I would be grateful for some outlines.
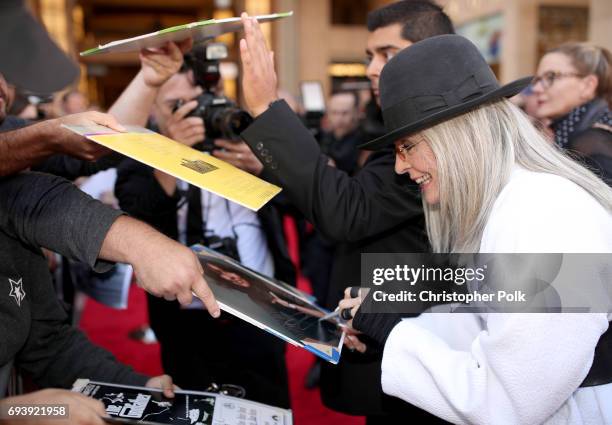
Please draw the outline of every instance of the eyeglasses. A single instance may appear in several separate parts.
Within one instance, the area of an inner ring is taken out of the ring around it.
[[[538,83],[542,83],[542,88],[547,89],[553,85],[556,80],[567,77],[582,77],[582,75],[575,73],[568,73],[549,71],[539,76],[535,76],[532,80],[530,85],[533,89]]]
[[[395,148],[395,152],[398,157],[402,160],[406,160],[410,154],[414,147],[426,139],[422,138],[424,137],[420,137],[418,141],[411,143],[405,142],[407,143],[402,143],[396,146]]]

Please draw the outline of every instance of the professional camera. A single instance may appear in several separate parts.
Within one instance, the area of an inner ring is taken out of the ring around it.
[[[229,257],[237,261],[240,261],[240,257],[237,244],[237,237],[221,237],[215,234],[211,231],[207,231],[202,241],[203,245]]]
[[[188,116],[194,116],[203,118],[207,139],[212,140],[220,138],[237,141],[241,132],[253,121],[250,115],[225,96],[218,96],[216,93],[220,79],[219,65],[221,59],[225,59],[228,53],[227,48],[223,43],[211,43],[201,46],[196,46],[190,53],[185,56],[185,65],[193,70],[195,83],[203,88],[204,92],[195,99],[198,103]],[[179,100],[175,106],[174,110],[178,109],[184,102]]]

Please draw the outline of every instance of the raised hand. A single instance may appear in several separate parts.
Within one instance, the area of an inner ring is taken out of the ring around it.
[[[277,78],[274,66],[274,59],[273,52],[268,50],[263,34],[256,19],[250,18],[245,12],[241,16],[245,33],[245,38],[240,40],[240,53],[243,66],[242,73],[242,88],[247,108],[254,117],[260,114],[266,110],[271,102],[275,101],[278,97],[277,92]]]
[[[170,42],[159,48],[151,49],[143,49],[140,53],[140,57],[143,79],[146,84],[151,87],[159,87],[163,84],[173,75],[178,72],[183,63],[183,54],[191,49],[193,42],[191,38],[189,38],[177,43]]]

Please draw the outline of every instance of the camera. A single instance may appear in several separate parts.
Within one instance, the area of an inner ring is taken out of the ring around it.
[[[220,138],[235,141],[240,140],[239,134],[250,125],[253,120],[249,113],[241,109],[226,96],[217,96],[216,92],[220,79],[220,60],[227,57],[227,47],[222,43],[210,43],[195,47],[189,54],[185,55],[185,65],[193,71],[195,83],[203,88],[203,93],[195,98],[197,105],[188,115],[203,118],[207,139],[212,140]],[[185,103],[179,99],[173,110],[175,111]]]
[[[240,256],[238,251],[237,242],[237,238],[227,237],[221,237],[213,233],[214,232],[207,231],[202,241],[202,244],[207,247],[227,256],[235,260],[240,262]]]

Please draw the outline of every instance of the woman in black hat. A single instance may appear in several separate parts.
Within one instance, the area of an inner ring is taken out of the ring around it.
[[[397,54],[384,68],[381,78],[381,100],[387,135],[361,147],[376,149],[394,142],[396,149],[396,173],[407,174],[421,186],[429,239],[436,253],[612,253],[612,191],[604,182],[545,140],[520,110],[504,98],[517,93],[530,82],[527,78],[501,87],[475,46],[462,36],[448,35],[426,39]],[[454,423],[510,424],[563,423],[609,423],[612,419],[612,339],[608,330],[612,313],[482,314],[427,314],[404,320],[395,315],[365,314],[358,310],[361,300],[347,295],[339,307],[352,309],[354,327],[383,344],[382,383],[384,391]],[[349,337],[349,347],[365,349],[355,336]]]

